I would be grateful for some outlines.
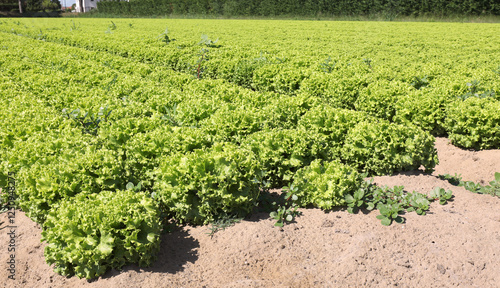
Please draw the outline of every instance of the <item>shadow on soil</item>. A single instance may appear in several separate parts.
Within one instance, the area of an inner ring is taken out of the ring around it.
[[[112,278],[122,273],[126,273],[129,271],[134,271],[138,273],[148,272],[159,273],[174,273],[183,271],[186,263],[193,263],[199,258],[196,249],[200,247],[199,242],[188,234],[189,233],[183,229],[178,230],[161,236],[160,250],[155,261],[151,267],[140,267],[135,264],[125,266],[122,271],[112,270],[105,274],[102,279]]]

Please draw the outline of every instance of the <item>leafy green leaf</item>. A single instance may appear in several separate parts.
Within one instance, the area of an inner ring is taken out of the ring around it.
[[[386,218],[384,217],[381,221],[382,225],[386,226],[390,226],[392,222],[392,220],[388,218]]]
[[[101,235],[101,237],[99,245],[98,244],[97,248],[102,254],[102,255],[106,256],[112,253],[114,245],[114,239],[111,234],[112,233],[107,232],[103,232]]]

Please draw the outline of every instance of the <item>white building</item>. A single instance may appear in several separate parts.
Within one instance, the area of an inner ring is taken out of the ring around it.
[[[97,8],[97,2],[102,1],[100,0],[76,0],[76,7],[75,12],[88,12],[92,10]]]

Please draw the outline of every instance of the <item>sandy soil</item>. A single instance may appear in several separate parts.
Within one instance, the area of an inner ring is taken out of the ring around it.
[[[376,177],[375,182],[380,185],[404,185],[406,190],[427,193],[437,186],[452,190],[455,196],[454,201],[444,206],[434,203],[426,217],[411,213],[404,215],[407,223],[382,226],[376,218],[377,212],[353,215],[344,210],[325,212],[318,209],[302,209],[303,215],[282,229],[274,226],[266,213],[255,214],[247,219],[210,237],[208,227],[185,227],[163,237],[158,259],[152,267],[144,269],[133,265],[126,266],[122,271],[110,271],[99,279],[89,282],[84,279],[62,277],[54,273],[43,257],[44,243],[40,243],[40,228],[19,211],[16,215],[16,280],[9,280],[7,269],[9,234],[3,223],[0,232],[0,277],[3,287],[204,287],[500,287],[500,199],[489,195],[477,195],[438,179],[437,174],[462,174],[463,179],[487,184],[500,169],[500,150],[474,152],[459,149],[449,144],[447,139],[438,138],[436,142],[440,163],[433,175],[425,175],[417,171],[393,176]],[[0,217],[0,222],[7,222],[7,216],[4,212]]]

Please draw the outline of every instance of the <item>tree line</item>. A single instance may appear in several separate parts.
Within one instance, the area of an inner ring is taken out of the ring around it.
[[[240,16],[327,16],[367,16],[374,15],[390,17],[403,16],[443,16],[466,15],[474,16],[485,15],[500,15],[500,0],[494,0],[132,0],[128,1],[112,0],[107,0],[97,3],[98,12],[121,15],[149,16],[174,14],[181,15],[189,15]]]
[[[56,11],[61,9],[61,4],[59,0],[4,0],[0,0],[0,11],[5,12],[19,12],[20,5],[18,4],[21,2],[22,11],[26,12],[27,11],[33,11],[31,12],[40,11]]]

